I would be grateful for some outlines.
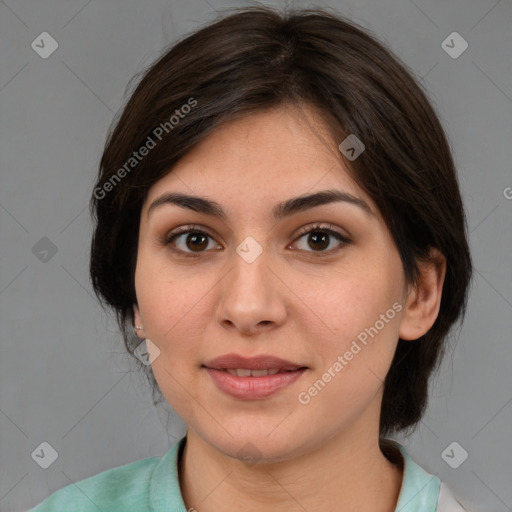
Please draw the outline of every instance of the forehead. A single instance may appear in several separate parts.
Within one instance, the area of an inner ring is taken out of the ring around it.
[[[249,114],[245,117],[224,123],[187,153],[174,167],[171,171],[152,186],[148,193],[145,207],[161,194],[170,190],[185,193],[213,197],[220,203],[236,201],[244,205],[249,206],[260,200],[273,202],[321,189],[337,189],[365,199],[369,204],[373,203],[352,178],[344,165],[338,149],[338,143],[333,137],[319,113],[308,106],[298,108],[288,105],[283,105],[273,109]]]

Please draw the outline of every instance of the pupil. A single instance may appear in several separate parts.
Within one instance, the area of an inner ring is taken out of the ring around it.
[[[321,245],[320,249],[325,249],[329,244],[329,239],[328,241],[329,236],[328,234],[318,231],[314,232],[312,232],[309,237],[309,242],[313,241],[314,245],[319,243]],[[316,247],[311,247],[314,248]]]
[[[198,249],[199,250],[204,249],[207,245],[207,238],[205,235],[199,234],[189,234],[187,237],[187,245],[190,249],[194,250]],[[201,243],[196,243],[200,239],[201,239]],[[193,243],[191,244],[193,245],[189,245],[189,242]]]

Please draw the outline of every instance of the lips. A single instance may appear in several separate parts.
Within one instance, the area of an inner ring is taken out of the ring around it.
[[[244,357],[234,353],[223,355],[207,362],[202,366],[220,391],[236,399],[249,400],[259,400],[268,398],[275,393],[293,385],[309,368],[301,363],[282,359],[271,355],[262,355],[251,357]]]
[[[233,375],[228,371],[209,368],[204,369],[218,389],[225,394],[237,399],[246,400],[257,400],[266,399],[279,392],[291,386],[300,379],[303,374],[308,370],[304,368],[293,371],[281,371],[276,374],[257,377],[255,376],[239,376]]]
[[[263,355],[251,357],[244,357],[240,355],[231,353],[223,355],[206,362],[203,366],[212,369],[229,371],[232,375],[245,376],[251,376],[255,377],[275,374],[285,372],[295,371],[299,369],[307,368],[304,364],[286,360],[270,355]],[[262,374],[263,369],[268,372]]]

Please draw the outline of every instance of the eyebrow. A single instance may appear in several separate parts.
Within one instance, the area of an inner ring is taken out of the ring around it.
[[[334,189],[331,189],[303,195],[289,199],[276,205],[272,211],[272,218],[277,221],[294,214],[308,210],[317,206],[338,202],[344,202],[357,206],[371,216],[375,216],[374,212],[365,201],[349,193]],[[147,213],[147,217],[155,210],[165,205],[169,204],[174,205],[197,212],[217,217],[226,221],[227,215],[219,203],[202,197],[188,195],[177,192],[170,192],[162,195],[153,201],[149,207]]]

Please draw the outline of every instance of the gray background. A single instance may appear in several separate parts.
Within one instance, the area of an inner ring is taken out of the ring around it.
[[[6,0],[0,3],[0,319],[1,323],[0,392],[0,510],[7,512],[27,510],[57,489],[104,470],[147,457],[163,455],[185,431],[183,422],[167,408],[154,408],[145,380],[133,370],[113,320],[104,313],[92,295],[88,277],[88,256],[91,228],[87,205],[105,137],[115,112],[123,105],[125,87],[132,76],[144,68],[177,38],[214,18],[215,10],[251,2],[135,0]],[[512,388],[511,384],[512,276],[510,265],[512,202],[512,145],[512,4],[510,0],[335,0],[314,5],[332,7],[371,30],[406,62],[427,88],[452,144],[468,215],[470,241],[476,269],[467,319],[432,386],[432,400],[427,414],[413,437],[401,440],[417,463],[446,482],[469,511],[512,511]],[[44,470],[31,458],[32,452],[45,440],[58,452],[58,459]],[[470,44],[464,53],[454,60],[440,44],[455,30]],[[58,43],[58,49],[44,60],[30,45],[46,30]],[[450,452],[452,462],[468,451],[468,458],[455,470],[440,455],[454,440],[461,446]]]

